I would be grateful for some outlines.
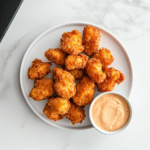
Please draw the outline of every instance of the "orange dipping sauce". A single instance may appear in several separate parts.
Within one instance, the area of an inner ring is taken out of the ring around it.
[[[92,116],[93,120],[98,127],[104,130],[109,131],[115,131],[121,128],[126,124],[128,120],[130,115],[130,111],[128,103],[126,102],[124,98],[116,94],[105,94],[97,99],[93,105],[92,110]]]

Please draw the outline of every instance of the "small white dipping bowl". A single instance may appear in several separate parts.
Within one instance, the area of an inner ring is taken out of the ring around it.
[[[95,128],[96,129],[100,132],[104,134],[109,134],[110,135],[118,133],[125,129],[129,124],[131,120],[132,116],[132,110],[131,105],[127,98],[123,95],[119,93],[113,92],[107,92],[99,94],[97,97],[95,97],[90,106],[89,110],[89,114],[90,120],[92,124]],[[102,129],[96,125],[92,117],[92,111],[93,105],[97,100],[98,98],[104,95],[106,95],[107,94],[115,94],[120,96],[124,98],[124,99],[127,103],[129,107],[130,113],[129,119],[128,120],[126,124],[121,128],[115,131],[107,131]]]

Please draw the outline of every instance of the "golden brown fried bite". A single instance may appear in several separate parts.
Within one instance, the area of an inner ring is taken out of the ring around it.
[[[53,111],[47,103],[43,111],[43,113],[48,117],[46,118],[51,119],[55,121],[58,121],[59,119],[63,119],[63,115],[57,114],[54,110]]]
[[[34,100],[38,101],[43,100],[47,98],[52,97],[52,96],[54,93],[54,83],[53,79],[43,78],[44,79],[36,80],[34,86],[34,87],[31,91],[29,95],[30,98],[31,96]]]
[[[68,112],[68,113],[65,114],[66,118],[70,120],[71,120],[71,121],[73,125],[77,123],[82,123],[82,122],[85,118],[86,117],[84,109],[81,107],[72,102],[71,103],[71,107]]]
[[[84,51],[87,55],[91,56],[98,50],[99,46],[100,38],[101,38],[100,31],[98,30],[93,26],[86,26],[88,27],[84,27],[83,34],[83,44],[85,48]]]
[[[28,72],[28,77],[29,79],[33,79],[34,80],[44,78],[49,72],[50,74],[50,69],[51,63],[49,62],[42,62],[42,60],[36,58],[32,63],[32,65],[33,66],[29,67]]]
[[[45,57],[49,60],[53,62],[58,65],[64,65],[66,57],[67,57],[65,51],[64,53],[61,49],[57,48],[54,48],[56,49],[49,49],[49,50],[45,52]]]
[[[80,69],[84,69],[88,60],[88,56],[87,56],[84,54],[80,54],[76,56],[74,55],[70,55],[66,58],[65,62],[65,66],[67,70]]]
[[[83,51],[84,50],[84,46],[82,44],[82,34],[77,30],[73,30],[73,31],[65,33],[62,34],[61,45],[60,44],[62,51],[63,51],[69,54],[77,55]]]
[[[115,82],[113,80],[109,79],[106,78],[104,81],[104,82],[97,84],[98,88],[99,93],[100,92],[104,92],[111,91],[113,90],[115,86]]]
[[[55,82],[54,87],[55,91],[60,97],[69,99],[70,98],[75,95],[76,91],[75,85],[76,87],[76,85],[74,81],[75,81],[74,76],[70,73],[62,69],[63,68],[54,67],[52,71],[52,73],[54,77]]]
[[[68,99],[57,97],[55,98],[53,97],[48,100],[48,104],[52,110],[59,114],[64,115],[66,113],[67,113],[71,106],[70,101]]]
[[[72,70],[66,70],[69,72],[74,76],[75,80],[79,80],[83,78],[85,74],[85,71],[82,69],[76,69]]]
[[[85,77],[83,77],[78,83],[76,87],[76,91],[77,89],[75,96],[73,98],[73,102],[77,104],[79,106],[84,106],[91,103],[93,99],[95,91],[94,89],[95,85],[93,81],[87,76]]]
[[[110,51],[110,50],[107,49],[103,47],[101,49],[96,52],[93,56],[93,58],[99,59],[102,65],[102,70],[106,70],[107,69],[109,65],[111,65],[114,60],[114,59]]]
[[[93,82],[95,82],[100,83],[104,81],[106,77],[106,75],[102,70],[102,63],[101,65],[100,60],[93,58],[92,58],[88,60],[86,67],[86,72],[88,75],[88,76],[92,78]]]
[[[98,90],[99,92],[103,92],[112,91],[114,88],[116,83],[119,84],[125,80],[125,77],[120,71],[113,68],[110,68],[105,71],[106,75],[106,80],[105,78],[104,82],[98,84]]]

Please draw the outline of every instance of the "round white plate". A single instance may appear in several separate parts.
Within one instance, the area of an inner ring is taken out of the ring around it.
[[[72,22],[70,23],[62,24],[49,29],[36,38],[31,45],[30,45],[25,54],[22,61],[20,71],[20,81],[21,89],[25,99],[30,107],[34,112],[36,115],[49,124],[62,129],[73,129],[75,130],[88,129],[93,127],[90,122],[88,113],[89,105],[86,106],[85,109],[87,117],[86,118],[81,124],[72,125],[71,121],[65,118],[56,122],[52,120],[47,119],[46,115],[43,114],[43,109],[46,103],[47,103],[47,99],[39,102],[35,101],[31,98],[28,97],[29,93],[33,87],[34,85],[34,81],[29,79],[28,78],[27,73],[28,69],[31,65],[31,63],[35,58],[39,58],[45,62],[49,61],[45,58],[44,53],[50,48],[55,48],[60,47],[60,40],[63,33],[66,32],[73,31],[71,30],[76,29],[83,33],[83,28],[88,25],[92,25],[96,27],[101,33],[101,38],[99,48],[104,47],[108,48],[111,52],[115,60],[114,61],[111,66],[121,71],[125,76],[125,81],[119,85],[116,85],[113,91],[118,92],[124,94],[128,99],[129,97],[132,89],[133,81],[133,72],[131,62],[128,54],[124,47],[118,39],[111,33],[105,29],[97,25],[91,23],[85,22]],[[51,73],[45,77],[52,78],[52,74]],[[96,88],[95,96],[96,96],[101,93],[99,93]],[[51,70],[56,65],[53,63]]]

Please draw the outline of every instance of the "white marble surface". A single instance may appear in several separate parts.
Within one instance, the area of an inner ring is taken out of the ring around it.
[[[150,61],[150,14],[150,1],[146,0],[71,0],[25,0],[16,16],[0,46],[0,150],[38,150],[42,149],[67,150],[95,150],[99,149],[104,150],[150,150],[150,145],[149,141],[150,137],[150,95],[149,97],[150,90],[149,83],[150,71],[149,67]],[[130,98],[133,108],[133,117],[130,126],[124,131],[116,135],[108,136],[101,134],[94,129],[79,131],[66,131],[55,128],[47,124],[37,117],[28,106],[23,97],[20,89],[19,80],[19,69],[22,57],[30,44],[38,35],[47,29],[57,24],[68,22],[69,21],[86,21],[98,24],[114,33],[125,45],[132,60],[134,71],[134,87]]]

